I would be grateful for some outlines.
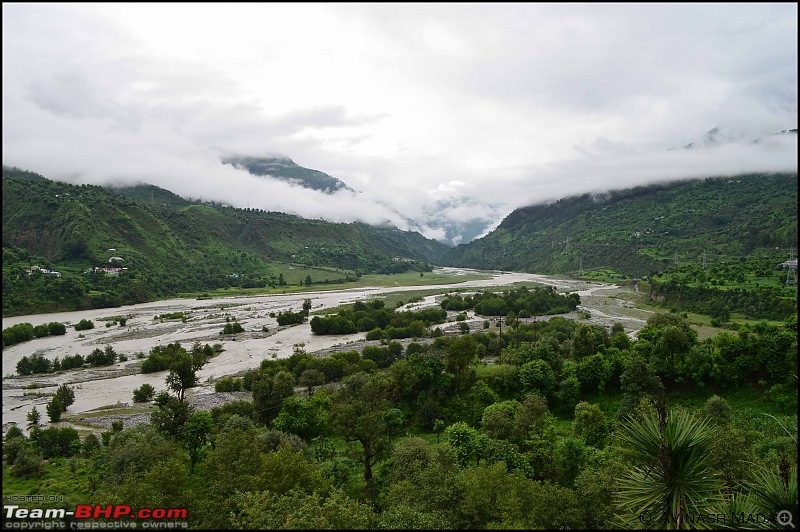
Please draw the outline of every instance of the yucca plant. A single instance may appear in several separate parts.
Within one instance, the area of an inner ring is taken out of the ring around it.
[[[786,510],[792,513],[795,519],[798,515],[798,498],[797,467],[788,467],[788,464],[781,464],[785,466],[780,474],[764,469],[758,469],[753,472],[753,481],[744,484],[749,491],[749,495],[761,515],[777,516],[779,512]]]
[[[618,436],[619,451],[631,461],[630,470],[617,482],[617,503],[622,512],[620,523],[624,527],[671,529],[704,528],[718,527],[719,523],[700,518],[714,513],[725,504],[721,479],[712,469],[707,446],[713,435],[713,427],[706,418],[700,418],[682,410],[674,410],[666,413],[663,407],[655,411],[644,412],[639,419],[630,416],[621,424]]]

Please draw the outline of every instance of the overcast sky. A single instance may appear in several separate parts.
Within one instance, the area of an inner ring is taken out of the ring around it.
[[[94,184],[149,182],[185,196],[339,221],[390,222],[409,229],[408,218],[419,221],[426,236],[443,238],[441,223],[481,220],[491,228],[514,208],[567,196],[666,180],[761,171],[797,171],[797,136],[773,136],[756,145],[749,140],[797,126],[797,4],[272,4],[3,4],[3,163],[37,172],[51,179]],[[219,162],[229,154],[257,156],[279,154],[343,180],[359,194],[343,191],[331,197],[269,179],[257,178]],[[669,150],[699,140],[716,125],[728,144],[696,150]]]

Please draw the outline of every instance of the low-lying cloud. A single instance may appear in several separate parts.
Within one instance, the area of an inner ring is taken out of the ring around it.
[[[453,5],[418,6],[413,13],[395,6],[222,6],[202,9],[189,20],[180,6],[107,9],[85,5],[4,5],[3,162],[59,180],[105,185],[152,183],[182,196],[333,221],[387,224],[455,243],[489,230],[515,208],[572,195],[674,180],[763,172],[797,172],[797,134],[769,135],[797,125],[797,5],[725,6],[661,6],[657,10],[621,6]],[[256,177],[220,162],[231,154],[253,156],[286,155],[302,166],[327,172],[357,190],[327,195],[270,178]],[[703,134],[720,125],[721,142],[703,146]],[[263,31],[259,16],[276,31]]]

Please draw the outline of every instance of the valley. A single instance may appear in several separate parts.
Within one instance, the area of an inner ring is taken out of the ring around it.
[[[5,348],[3,352],[3,416],[4,432],[13,423],[23,428],[27,412],[35,405],[42,411],[57,385],[67,383],[75,387],[75,402],[65,414],[66,418],[113,405],[126,408],[132,401],[132,391],[146,382],[158,390],[163,389],[166,371],[147,374],[139,373],[136,352],[147,354],[153,346],[177,342],[188,348],[195,342],[214,344],[221,343],[224,350],[199,371],[201,385],[189,391],[190,400],[203,401],[198,397],[213,393],[213,381],[226,375],[232,375],[256,368],[262,359],[288,358],[299,344],[308,353],[322,353],[344,346],[360,349],[365,333],[330,336],[313,336],[308,322],[290,327],[279,327],[270,313],[301,309],[305,298],[312,300],[312,312],[411,290],[408,286],[366,286],[352,289],[273,295],[226,297],[210,299],[174,299],[115,308],[3,318],[3,329],[25,321],[35,325],[57,321],[67,324],[67,336],[36,339]],[[634,302],[638,294],[631,289],[603,283],[590,283],[573,279],[522,273],[494,272],[485,279],[452,284],[428,285],[425,289],[446,292],[507,286],[522,283],[554,286],[558,292],[577,292],[583,301],[579,308],[591,316],[581,321],[610,327],[615,321],[623,324],[627,333],[632,335],[644,326],[650,311],[638,308]],[[49,359],[77,354],[87,355],[91,350],[111,344],[117,353],[124,354],[129,360],[111,366],[9,378],[21,357],[39,354]],[[227,319],[241,323],[246,332],[238,335],[219,335]],[[448,277],[459,274],[477,276],[480,272],[466,269],[442,268],[432,274]],[[102,319],[114,315],[127,316],[126,326],[104,327]],[[83,319],[97,320],[95,329],[78,332],[71,326]],[[428,295],[419,302],[409,303],[405,307],[420,308],[436,304],[436,295]],[[156,316],[182,312],[186,320],[157,320]],[[483,318],[470,314],[473,329],[482,324]],[[576,312],[570,318],[580,319]]]

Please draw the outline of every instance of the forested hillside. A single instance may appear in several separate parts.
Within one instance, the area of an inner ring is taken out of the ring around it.
[[[3,314],[114,306],[145,301],[186,291],[205,290],[228,286],[262,286],[282,284],[290,264],[321,269],[310,282],[344,280],[365,273],[395,273],[415,269],[430,270],[429,263],[438,261],[447,246],[414,233],[359,224],[336,224],[254,209],[239,209],[212,203],[191,202],[150,184],[118,191],[91,185],[73,185],[52,181],[34,173],[3,167]],[[87,270],[106,266],[127,268],[111,275]],[[27,275],[32,266],[60,272],[61,276],[37,272]],[[124,259],[110,264],[112,256]]]
[[[451,250],[442,258],[445,265],[513,270],[549,274],[576,274],[583,270],[607,268],[629,277],[648,276],[679,263],[701,263],[704,256],[709,263],[717,263],[757,254],[767,257],[776,265],[788,259],[789,248],[797,246],[797,174],[761,174],[738,176],[734,178],[715,178],[641,187],[597,195],[587,194],[562,199],[550,204],[536,205],[515,210],[489,235]]]

